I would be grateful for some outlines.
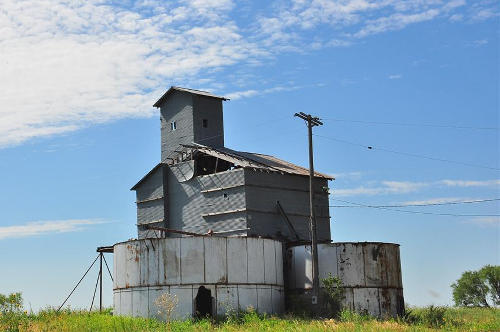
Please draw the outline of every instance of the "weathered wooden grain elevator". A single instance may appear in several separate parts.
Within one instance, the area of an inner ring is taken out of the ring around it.
[[[200,312],[199,299],[201,295],[206,296],[210,315],[222,314],[232,309],[245,309],[250,305],[260,312],[278,314],[293,307],[292,294],[294,299],[307,297],[311,272],[309,213],[309,170],[269,155],[232,150],[224,146],[223,101],[228,99],[206,92],[172,86],[153,106],[160,109],[161,127],[161,161],[131,188],[136,192],[138,239],[114,244],[114,314],[154,317],[158,314],[153,301],[163,292],[174,294],[179,298],[179,305],[175,312],[177,318],[191,317]],[[325,277],[328,272],[341,277],[348,293],[344,301],[347,307],[379,316],[394,316],[402,312],[403,302],[399,251],[398,245],[379,243],[331,243],[328,184],[333,177],[316,172],[314,185],[316,218],[320,248],[320,277]]]

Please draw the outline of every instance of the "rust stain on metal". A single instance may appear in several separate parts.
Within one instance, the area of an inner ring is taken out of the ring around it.
[[[372,248],[372,258],[375,262],[376,261],[378,256],[379,256],[380,250],[381,249],[380,246],[376,246]]]

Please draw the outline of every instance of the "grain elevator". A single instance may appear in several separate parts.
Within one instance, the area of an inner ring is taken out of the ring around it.
[[[137,239],[113,245],[114,263],[113,301],[115,314],[148,317],[158,317],[154,301],[161,293],[168,292],[177,296],[179,303],[174,313],[175,318],[189,318],[198,314],[221,315],[230,310],[244,310],[251,306],[261,313],[280,314],[306,303],[311,285],[311,267],[309,213],[309,170],[269,155],[239,151],[227,148],[224,143],[223,102],[228,99],[207,92],[172,86],[153,106],[160,109],[161,129],[161,161],[131,188],[136,192],[137,216]],[[331,241],[328,183],[334,177],[316,172],[314,176],[314,202],[317,224],[320,278],[326,277],[329,273],[342,279],[345,289],[344,306],[378,316],[394,316],[402,313],[404,306],[398,245],[385,243],[335,243]]]

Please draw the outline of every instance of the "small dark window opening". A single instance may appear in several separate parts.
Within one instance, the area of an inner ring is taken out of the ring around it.
[[[218,172],[222,172],[228,170],[232,164],[224,160],[220,159],[217,162],[217,158],[210,156],[201,154],[197,156],[195,160],[195,176],[199,176],[217,173]]]
[[[212,302],[211,291],[203,286],[198,287],[198,292],[195,298],[195,318],[203,318],[212,317]]]
[[[171,129],[171,131],[176,130],[176,123],[177,122],[173,121],[170,123]]]
[[[226,193],[224,193],[223,196],[224,199],[228,199],[228,194]]]
[[[203,119],[202,122],[202,124],[203,128],[207,128],[208,126],[208,120],[207,119]]]

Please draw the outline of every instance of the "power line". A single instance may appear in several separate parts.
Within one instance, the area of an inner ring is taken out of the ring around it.
[[[372,150],[378,150],[391,153],[396,154],[404,155],[413,157],[437,161],[462,165],[466,166],[479,168],[488,169],[499,171],[500,168],[493,167],[475,164],[458,161],[451,160],[439,158],[416,154],[398,151],[380,147],[376,147],[371,145],[366,145],[353,142],[341,139],[320,135],[315,134],[315,136],[347,144],[358,146]]]
[[[467,201],[457,201],[437,203],[406,204],[394,205],[367,205],[368,207],[377,208],[387,208],[408,207],[414,207],[437,206],[447,205],[466,204],[481,203],[486,202],[499,201],[500,199],[500,198],[496,198],[494,199],[471,200]],[[344,208],[350,208],[357,207],[359,206],[337,205],[330,205],[330,207]],[[336,199],[331,199],[334,200],[338,200]]]
[[[415,123],[410,123],[388,122],[370,121],[356,120],[344,119],[326,118],[322,118],[322,120],[325,120],[341,122],[346,122],[366,124],[385,125],[409,126],[424,127],[444,128],[461,129],[485,130],[500,130],[500,127],[483,127],[465,126],[453,125],[437,124]]]
[[[414,214],[435,215],[442,216],[465,217],[499,217],[500,215],[498,214],[463,214],[441,213],[437,213],[421,211],[404,210],[385,207],[381,206],[377,206],[365,205],[365,204],[348,201],[338,199],[334,199],[336,200],[344,203],[356,205],[359,207],[370,208],[392,211],[407,213]]]

